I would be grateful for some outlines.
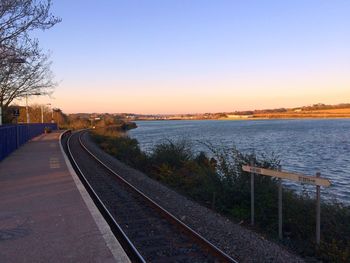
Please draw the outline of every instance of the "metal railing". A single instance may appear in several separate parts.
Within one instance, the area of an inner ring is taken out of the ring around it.
[[[44,133],[46,127],[56,131],[57,127],[57,123],[34,123],[32,124],[4,125],[0,126],[0,161],[6,157],[12,152],[31,139],[43,133]]]

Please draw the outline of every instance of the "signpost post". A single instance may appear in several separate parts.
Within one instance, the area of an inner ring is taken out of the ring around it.
[[[316,187],[316,242],[318,246],[320,243],[320,187],[318,184]],[[320,172],[316,173],[316,177],[320,177]]]
[[[278,178],[278,208],[279,222],[278,227],[279,237],[281,240],[283,236],[282,229],[282,183],[282,179],[293,181],[305,184],[316,185],[316,244],[319,245],[320,243],[320,186],[328,187],[332,184],[328,179],[320,177],[320,173],[316,173],[316,176],[309,176],[295,173],[285,172],[281,171],[281,167],[277,170],[266,169],[264,168],[255,167],[252,161],[250,166],[246,165],[242,165],[242,170],[251,173],[251,224],[254,225],[254,174],[257,174],[274,177]]]
[[[255,193],[254,188],[254,172],[251,172],[251,225],[254,226],[255,222],[255,202],[254,191]],[[252,160],[251,162],[251,166],[254,166],[254,162]]]
[[[283,220],[282,205],[282,180],[280,177],[278,180],[278,216],[279,222],[278,227],[279,239],[282,239],[283,237],[282,227],[283,223],[282,224]],[[279,166],[278,171],[281,171],[281,166]]]

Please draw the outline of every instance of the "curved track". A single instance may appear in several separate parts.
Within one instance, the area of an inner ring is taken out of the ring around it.
[[[84,144],[81,137],[84,131],[81,131],[67,136],[66,145],[66,151],[79,176],[99,209],[103,215],[130,258],[134,262],[237,262],[209,242],[146,196],[140,191],[126,181],[89,151]]]

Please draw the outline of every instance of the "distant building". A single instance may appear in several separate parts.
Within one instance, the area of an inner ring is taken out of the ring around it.
[[[229,114],[228,113],[227,118],[232,119],[240,119],[251,118],[254,116],[252,115],[235,115]]]

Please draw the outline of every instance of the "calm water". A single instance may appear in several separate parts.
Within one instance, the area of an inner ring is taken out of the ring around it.
[[[158,143],[165,139],[186,139],[194,142],[193,147],[195,151],[203,150],[209,151],[197,141],[210,142],[214,145],[220,147],[234,144],[240,150],[245,152],[268,153],[274,152],[280,157],[283,170],[293,171],[313,176],[317,171],[321,171],[321,176],[329,178],[333,184],[330,188],[322,189],[321,194],[322,198],[336,198],[341,201],[350,204],[350,119],[327,120],[267,120],[245,121],[137,121],[138,128],[130,131],[129,135],[138,140],[142,149],[147,151],[151,149],[153,145]],[[300,190],[303,189],[300,185],[285,183],[290,187]],[[313,186],[307,190],[313,190]]]

